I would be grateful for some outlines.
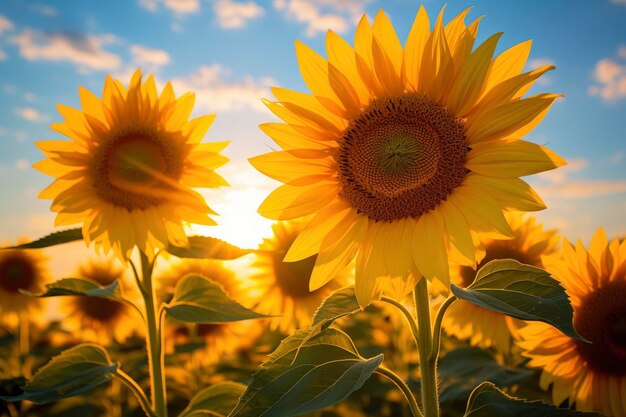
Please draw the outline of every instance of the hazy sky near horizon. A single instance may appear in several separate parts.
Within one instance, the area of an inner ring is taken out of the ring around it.
[[[372,18],[381,7],[388,13],[401,39],[405,40],[420,3],[416,1],[346,0],[136,0],[86,1],[0,0],[0,241],[13,242],[22,236],[33,238],[53,231],[53,215],[49,210],[50,201],[37,199],[37,194],[52,180],[30,167],[43,157],[34,145],[34,141],[61,138],[48,127],[62,119],[55,108],[56,102],[79,108],[78,89],[81,85],[100,95],[106,73],[127,82],[136,67],[155,74],[161,84],[172,79],[177,95],[189,90],[197,92],[194,114],[217,113],[216,121],[204,140],[231,142],[225,153],[232,161],[219,171],[233,187],[203,193],[211,205],[220,213],[219,226],[201,231],[243,246],[254,246],[269,233],[270,222],[255,214],[259,203],[276,185],[246,163],[249,157],[266,152],[274,145],[258,128],[258,124],[274,120],[260,100],[271,97],[269,88],[274,85],[306,92],[297,64],[293,43],[298,38],[325,56],[324,41],[326,29],[334,29],[352,43],[355,25],[364,12]],[[466,7],[473,7],[468,19],[484,16],[479,31],[479,42],[496,32],[504,32],[498,51],[530,38],[534,41],[528,68],[551,63],[558,67],[530,91],[564,93],[541,124],[526,139],[548,146],[570,162],[567,167],[528,179],[550,207],[537,215],[550,227],[557,227],[567,238],[588,240],[598,226],[604,226],[609,236],[626,235],[626,15],[626,0],[550,0],[512,1],[480,0],[447,2],[446,22]],[[445,1],[432,0],[423,2],[433,21]]]

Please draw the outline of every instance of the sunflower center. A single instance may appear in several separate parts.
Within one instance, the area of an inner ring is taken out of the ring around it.
[[[20,289],[27,290],[36,282],[36,271],[34,266],[28,258],[18,252],[13,251],[0,258],[0,287],[7,292],[18,294]]]
[[[123,312],[124,306],[120,303],[111,300],[91,297],[79,297],[78,302],[79,308],[82,314],[93,320],[103,323],[109,324]]]
[[[273,258],[273,265],[277,283],[283,292],[293,298],[300,298],[307,297],[316,292],[309,292],[309,281],[317,259],[317,255],[295,262],[283,262],[284,253],[276,253]]]
[[[581,305],[575,313],[574,326],[581,335],[592,343],[576,341],[577,350],[582,358],[587,361],[589,367],[597,372],[612,375],[626,376],[626,302],[626,280],[609,282],[588,295],[581,301]]]
[[[122,206],[130,210],[137,209],[145,209],[163,202],[171,192],[175,190],[182,172],[182,150],[169,136],[146,127],[134,126],[121,131],[113,132],[109,136],[96,151],[94,161],[93,171],[94,185],[100,196],[114,205]]]
[[[468,266],[464,266],[460,267],[460,272],[461,280],[460,287],[465,288],[472,284],[475,278],[477,271],[490,261],[498,259],[513,259],[524,264],[541,267],[540,257],[533,256],[520,249],[514,238],[513,240],[492,241],[485,247],[486,253],[485,258],[477,265],[476,269]]]
[[[433,209],[446,198],[451,191],[460,185],[466,173],[465,162],[467,151],[463,121],[456,118],[443,107],[429,100],[425,95],[407,94],[402,96],[381,98],[373,101],[361,115],[352,121],[345,132],[338,154],[341,195],[346,199],[360,212],[377,221],[392,221],[405,217],[416,217]]]

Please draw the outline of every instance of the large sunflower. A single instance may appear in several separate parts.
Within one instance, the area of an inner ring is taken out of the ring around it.
[[[206,347],[198,352],[202,364],[209,364],[218,362],[223,354],[232,353],[241,347],[248,346],[253,339],[250,335],[251,323],[231,322],[215,323],[188,324],[175,320],[169,320],[168,325],[168,349],[173,349],[173,345],[201,340],[205,343]],[[225,266],[223,262],[215,260],[184,260],[172,266],[157,279],[157,293],[163,302],[169,302],[173,296],[176,285],[184,276],[191,274],[204,276],[220,284],[229,297],[243,304],[249,303],[248,295],[242,288],[233,271]]]
[[[558,279],[569,294],[574,310],[574,327],[581,335],[592,343],[587,343],[567,337],[551,326],[537,322],[530,323],[518,332],[522,340],[517,342],[523,350],[523,354],[531,359],[528,365],[543,369],[540,381],[542,388],[547,390],[551,383],[554,404],[560,404],[566,399],[575,404],[577,409],[587,411],[595,410],[614,417],[626,417],[626,243],[615,239],[610,243],[601,227],[595,234],[587,251],[579,241],[575,247],[565,240],[560,256],[543,257],[544,264],[549,272]]]
[[[91,297],[65,297],[61,306],[61,310],[64,317],[63,323],[82,340],[102,343],[114,340],[122,342],[134,332],[142,330],[139,314],[128,305],[107,299]],[[78,276],[96,283],[101,286],[107,286],[118,280],[123,295],[127,298],[136,299],[137,295],[131,286],[126,284],[124,270],[112,259],[91,259],[78,267]]]
[[[216,115],[208,115],[188,120],[194,101],[194,94],[189,92],[176,100],[171,84],[167,84],[159,97],[152,75],[143,84],[141,72],[136,71],[127,90],[119,81],[107,77],[101,100],[84,88],[79,89],[82,111],[58,104],[58,110],[66,121],[50,126],[56,131],[72,139],[37,142],[37,145],[48,158],[36,163],[33,167],[58,179],[40,193],[39,197],[53,200],[51,208],[58,213],[55,222],[56,226],[82,223],[83,236],[87,244],[93,243],[108,252],[111,247],[121,259],[126,259],[135,245],[149,255],[170,243],[180,246],[188,244],[183,225],[189,223],[212,225],[216,223],[208,216],[215,213],[209,208],[200,194],[190,187],[218,187],[227,183],[213,171],[228,160],[219,153],[227,143],[200,143]]]
[[[249,285],[258,302],[254,310],[264,314],[277,316],[270,320],[270,327],[285,332],[290,332],[295,329],[308,326],[314,313],[324,299],[333,291],[348,283],[350,273],[345,269],[337,272],[333,278],[338,278],[312,291],[309,288],[309,282],[316,260],[316,255],[294,262],[283,262],[283,258],[298,235],[303,229],[304,223],[300,221],[278,222],[272,225],[273,237],[264,239],[253,265],[259,271],[250,278]]]
[[[0,250],[0,316],[4,320],[11,318],[12,322],[20,312],[33,312],[41,308],[41,299],[24,294],[20,291],[25,291],[37,293],[41,291],[48,280],[48,272],[45,264],[46,259],[39,250]]]
[[[476,266],[454,265],[451,271],[451,278],[454,283],[464,288],[473,282],[477,270],[493,259],[514,259],[525,264],[542,267],[541,256],[554,253],[559,238],[555,231],[544,231],[541,224],[536,222],[536,218],[529,216],[525,217],[519,213],[509,213],[506,217],[513,233],[513,239],[505,240],[496,240],[484,238],[479,241],[484,247],[484,256]],[[447,333],[463,340],[469,339],[471,344],[486,347],[494,347],[502,353],[509,353],[511,344],[511,333],[510,328],[514,319],[491,311],[462,300],[457,300],[448,310],[444,316],[443,327]]]
[[[431,32],[428,13],[421,7],[403,48],[387,16],[381,10],[371,27],[364,15],[357,27],[354,48],[330,30],[327,36],[327,60],[300,42],[295,43],[299,65],[311,95],[274,87],[277,102],[267,101],[268,108],[287,123],[271,123],[260,126],[283,150],[251,158],[251,163],[261,172],[284,183],[267,197],[258,210],[268,218],[284,220],[313,215],[284,260],[297,261],[319,253],[310,284],[311,290],[322,286],[356,256],[356,291],[362,306],[380,292],[381,276],[413,276],[429,278],[439,291],[447,292],[449,284],[447,242],[473,263],[476,256],[475,232],[483,232],[493,239],[512,236],[502,210],[534,211],[546,208],[536,193],[519,177],[553,169],[565,162],[545,147],[521,139],[538,124],[558,95],[543,94],[522,98],[534,81],[553,66],[522,73],[530,48],[530,40],[515,46],[492,58],[500,33],[473,49],[480,18],[465,26],[465,10],[444,27],[442,11]]]

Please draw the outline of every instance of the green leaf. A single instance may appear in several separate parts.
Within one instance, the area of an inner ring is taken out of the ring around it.
[[[508,396],[497,388],[494,384],[488,382],[484,382],[473,391],[470,397],[464,417],[491,417],[495,416],[518,417],[566,417],[570,416],[577,417],[602,417],[601,414],[563,409],[538,401],[529,401]]]
[[[202,390],[193,397],[188,405],[178,417],[205,416],[213,416],[226,417],[234,409],[238,402],[239,398],[246,390],[246,386],[242,384],[227,381],[216,384]]]
[[[337,290],[330,294],[322,303],[315,313],[312,323],[312,326],[322,325],[322,327],[328,327],[336,320],[342,317],[361,311],[361,309],[356,298],[354,286],[349,286]]]
[[[77,228],[73,229],[70,229],[53,233],[31,242],[10,247],[3,249],[35,249],[44,248],[57,245],[71,242],[83,239],[81,228]]]
[[[550,324],[572,338],[585,341],[575,330],[572,323],[573,317],[573,309],[564,288],[543,269],[521,263],[511,259],[491,261],[479,270],[474,282],[464,289],[451,283],[451,289],[455,296],[459,298],[493,311],[505,314],[519,319],[533,321],[540,321]]]
[[[115,301],[123,301],[123,300],[118,280],[106,286],[101,286],[97,283],[88,279],[70,278],[66,278],[47,285],[44,292],[40,293],[23,292],[29,295],[39,297],[72,296],[82,296],[103,298]]]
[[[28,400],[37,403],[46,403],[86,393],[98,386],[111,380],[119,365],[118,363],[112,363],[106,351],[102,347],[95,344],[85,343],[66,350],[57,356],[36,372],[33,377],[23,388],[23,393],[17,396],[0,398],[11,402],[23,400]]]
[[[286,417],[297,416],[316,411],[341,401],[362,386],[381,364],[383,359],[382,355],[367,359],[360,357],[350,337],[338,329],[327,328],[311,336],[311,330],[300,330],[285,339],[253,376],[252,381],[230,417]]]
[[[168,247],[167,252],[180,258],[210,259],[229,260],[236,259],[253,252],[251,249],[242,249],[217,238],[201,236],[191,236],[189,239],[189,247],[187,248],[174,246],[172,245]]]
[[[213,281],[203,276],[190,274],[181,279],[175,288],[173,300],[164,306],[170,316],[181,321],[197,323],[219,323],[267,317],[248,309],[229,297],[221,286]]]
[[[474,347],[456,349],[448,353],[439,361],[438,366],[440,381],[440,403],[447,403],[460,401],[464,404],[474,388],[484,381],[489,381],[501,387],[506,387],[521,383],[529,378],[534,374],[533,370],[522,368],[510,368],[502,365],[487,351]]]

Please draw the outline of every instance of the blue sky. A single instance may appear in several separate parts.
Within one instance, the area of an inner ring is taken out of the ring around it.
[[[14,241],[21,236],[36,237],[53,230],[53,216],[49,211],[49,201],[37,200],[36,194],[52,180],[29,167],[42,157],[32,142],[59,137],[47,127],[61,119],[55,109],[56,102],[79,108],[77,89],[80,84],[100,95],[105,74],[110,73],[126,82],[136,66],[156,74],[159,81],[173,80],[178,95],[190,89],[197,92],[195,114],[218,113],[217,119],[206,140],[232,140],[226,152],[233,162],[220,170],[233,187],[204,193],[221,215],[219,226],[205,232],[251,247],[269,232],[269,222],[256,215],[257,204],[276,185],[255,172],[245,159],[268,150],[272,143],[256,126],[274,118],[261,104],[260,97],[270,97],[269,87],[274,85],[305,91],[294,54],[294,41],[299,38],[324,55],[324,33],[330,27],[352,42],[355,24],[363,13],[373,16],[382,7],[388,14],[404,41],[420,3],[416,1],[302,0],[180,0],[46,1],[0,0],[0,241]],[[551,62],[558,67],[532,90],[566,94],[527,139],[547,145],[571,163],[566,167],[530,180],[550,207],[538,216],[549,226],[559,228],[567,238],[588,240],[597,227],[603,225],[610,236],[626,234],[626,28],[626,0],[538,0],[520,1],[479,0],[448,2],[446,21],[465,8],[474,6],[469,18],[483,16],[478,39],[483,40],[495,32],[504,32],[499,51],[532,37],[534,41],[528,68]],[[430,15],[437,15],[444,2],[432,0],[424,3]]]

